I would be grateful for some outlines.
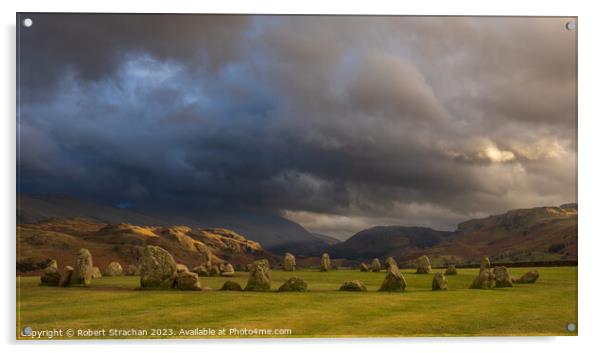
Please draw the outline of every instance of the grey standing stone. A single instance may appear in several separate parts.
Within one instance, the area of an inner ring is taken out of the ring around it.
[[[429,258],[425,255],[421,255],[417,260],[416,269],[416,273],[419,274],[426,274],[431,273],[432,270]]]
[[[141,260],[141,286],[144,287],[169,288],[173,287],[173,283],[175,279],[176,271],[176,263],[171,254],[164,249],[157,246],[149,245],[145,247]]]
[[[91,252],[87,249],[83,248],[79,250],[76,261],[75,271],[73,275],[73,280],[74,284],[77,284],[87,286],[91,285],[92,280],[93,268],[93,262]]]

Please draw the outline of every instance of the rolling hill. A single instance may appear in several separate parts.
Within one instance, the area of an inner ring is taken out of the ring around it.
[[[383,259],[391,255],[400,263],[410,265],[419,255],[427,254],[434,265],[441,265],[451,261],[462,264],[476,263],[484,255],[489,256],[492,261],[501,262],[564,261],[577,261],[577,229],[578,211],[577,204],[566,204],[558,207],[539,207],[527,209],[518,209],[480,219],[469,220],[459,224],[455,232],[437,231],[429,228],[394,226],[380,226],[360,231],[346,241],[332,246],[328,250],[331,256],[365,261],[375,257]]]
[[[162,225],[164,222],[158,219],[139,213],[130,210],[102,205],[73,198],[66,195],[55,195],[33,196],[19,194],[17,197],[17,223],[33,223],[52,218],[67,218],[72,217],[83,218],[102,223],[129,223],[141,225]]]
[[[124,267],[130,264],[137,264],[145,245],[157,245],[169,251],[178,262],[193,267],[199,264],[200,256],[195,246],[195,242],[202,242],[212,251],[214,263],[228,262],[240,268],[256,259],[265,258],[277,263],[278,257],[264,250],[259,243],[250,240],[232,231],[223,228],[195,229],[184,226],[161,227],[157,226],[142,226],[123,223],[117,224],[106,224],[82,218],[52,218],[35,223],[17,225],[17,272],[35,271],[43,268],[47,259],[56,259],[61,266],[74,264],[77,253],[80,248],[88,248],[92,253],[95,266],[103,269],[112,261],[117,261]]]
[[[342,241],[338,239],[328,235],[312,232],[311,234],[317,238],[322,240],[328,244],[328,245],[332,245],[337,244],[342,242]]]
[[[489,256],[491,260],[498,262],[543,261],[577,261],[578,219],[578,213],[577,204],[567,204],[556,207],[542,207],[512,210],[502,214],[494,215],[481,219],[470,220],[459,224],[454,238],[436,245],[427,252],[434,257],[440,257],[452,254],[465,261],[474,261],[483,255]]]
[[[453,236],[454,232],[443,231],[439,231],[423,227],[387,226],[379,226],[360,231],[344,242],[336,244],[330,247],[329,253],[332,257],[362,260],[369,260],[373,258],[385,258],[391,256],[397,259],[402,259],[409,258],[430,248]]]
[[[34,223],[51,218],[63,218],[74,217],[88,219],[96,222],[109,224],[126,223],[149,226],[161,226],[182,225],[198,228],[227,228],[261,244],[266,250],[289,248],[300,248],[323,249],[328,245],[329,241],[313,235],[296,223],[276,215],[247,212],[203,212],[192,210],[158,210],[154,209],[137,210],[123,209],[85,201],[62,195],[30,195],[18,194],[17,199],[17,223],[22,224]]]
[[[300,261],[315,265],[319,263],[319,256],[327,251],[333,259],[345,259],[343,263],[353,263],[392,256],[401,264],[410,265],[420,255],[427,254],[435,266],[451,261],[461,264],[477,263],[484,254],[497,262],[560,261],[577,261],[577,229],[578,211],[577,204],[567,204],[556,207],[540,207],[514,210],[480,219],[472,219],[459,224],[456,231],[441,231],[423,227],[379,226],[363,230],[343,242],[321,234],[311,234],[300,225],[279,216],[247,213],[196,213],[192,211],[179,213],[146,213],[100,205],[62,196],[35,197],[19,195],[17,208],[19,261],[27,267],[49,258],[73,257],[79,247],[95,248],[100,262],[117,258],[129,263],[144,244],[164,244],[183,263],[193,263],[196,255],[190,251],[190,241],[212,241],[216,256],[237,264],[247,263],[258,256],[269,257],[278,262],[277,256],[289,251],[298,256]],[[231,249],[232,240],[239,237],[248,245]],[[213,241],[226,236],[227,241]],[[206,234],[213,234],[211,240]]]

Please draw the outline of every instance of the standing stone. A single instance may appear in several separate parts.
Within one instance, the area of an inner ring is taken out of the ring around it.
[[[363,292],[367,291],[367,290],[365,286],[362,282],[358,280],[353,280],[355,281],[347,281],[343,283],[339,289],[339,291],[359,291]]]
[[[194,244],[199,254],[200,259],[198,260],[200,261],[199,265],[203,265],[207,267],[207,268],[211,268],[212,263],[211,262],[212,255],[211,251],[207,245],[201,242],[197,242]]]
[[[148,287],[169,288],[173,287],[176,271],[176,263],[170,253],[158,246],[148,245],[144,249],[141,259],[141,280],[140,278],[141,287]]]
[[[446,270],[445,275],[457,275],[457,271],[455,266],[454,264],[450,264]]]
[[[102,278],[102,274],[99,268],[100,267],[94,266],[93,268],[92,275],[92,279],[98,279]]]
[[[434,275],[434,277],[432,283],[432,289],[433,291],[440,290],[447,290],[448,288],[448,281],[444,274],[439,272]]]
[[[140,275],[140,268],[138,265],[130,264],[126,267],[126,275],[131,276],[135,276]]]
[[[210,276],[220,276],[221,272],[218,265],[213,265],[210,270],[209,273]]]
[[[78,284],[82,285],[87,286],[91,285],[93,269],[93,265],[92,256],[88,249],[83,248],[79,250],[78,255],[76,260],[76,264],[73,281],[74,281],[74,284]]]
[[[406,281],[404,277],[395,264],[389,264],[391,265],[387,268],[387,272],[384,280],[380,287],[379,291],[392,291],[401,292],[405,290],[406,285]]]
[[[380,272],[381,268],[381,264],[378,258],[374,258],[371,263],[371,267],[370,268],[372,272]]]
[[[185,272],[189,271],[188,267],[186,265],[182,264],[176,264],[176,273]]]
[[[175,279],[174,288],[181,290],[201,290],[200,282],[197,274],[189,271],[188,272],[187,268],[180,267],[177,271]]]
[[[66,287],[70,286],[73,278],[74,272],[75,271],[73,267],[69,266],[65,266],[60,276],[60,281],[58,285],[61,287]]]
[[[421,255],[417,260],[417,266],[416,273],[419,274],[426,274],[431,273],[432,270],[429,258],[425,255]]]
[[[486,269],[482,271],[480,271],[479,275],[475,278],[469,288],[472,289],[488,289],[492,288],[495,284],[495,278],[493,274],[490,269]]]
[[[388,257],[385,262],[385,268],[387,268],[392,265],[398,267],[398,265],[394,258],[392,257]]]
[[[46,271],[41,275],[40,280],[41,281],[40,285],[47,286],[58,286],[62,277],[58,271],[50,272],[46,272]]]
[[[322,272],[326,272],[330,270],[331,266],[330,262],[330,258],[328,254],[326,253],[325,252],[322,256],[321,261],[321,266],[320,271]]]
[[[247,284],[244,290],[247,291],[269,291],[271,288],[271,282],[269,264],[268,260],[262,259],[254,262],[251,268]]]
[[[481,260],[480,267],[480,271],[482,271],[486,269],[490,269],[491,267],[490,261],[488,257],[486,256],[484,256]]]
[[[198,274],[199,276],[204,277],[209,277],[210,274],[208,273],[210,272],[208,268],[204,265],[200,265],[193,268],[192,271]]]
[[[50,286],[58,286],[61,279],[61,275],[58,270],[58,265],[56,261],[52,259],[40,277],[41,285]]]
[[[361,263],[361,264],[359,268],[360,272],[369,272],[369,268],[365,263]]]
[[[118,262],[114,261],[110,263],[109,264],[105,271],[105,275],[110,276],[119,276],[123,275],[123,271],[122,267]]]
[[[235,273],[234,267],[230,264],[228,263],[224,266],[224,270],[221,272],[221,276],[226,277],[233,277]]]
[[[282,284],[278,290],[280,292],[303,292],[307,291],[307,283],[302,279],[298,277],[293,277],[289,279],[283,284]]]
[[[58,271],[58,264],[56,260],[52,259],[50,261],[45,269],[45,271],[49,271],[51,272]]]
[[[525,284],[530,283],[534,283],[538,280],[539,276],[539,272],[535,269],[532,270],[524,274],[519,278],[515,280],[513,280],[514,283]]]
[[[495,281],[495,287],[513,287],[511,278],[507,269],[505,266],[496,266],[493,271],[493,273]]]
[[[242,288],[238,282],[231,280],[227,280],[223,285],[221,289],[223,291],[242,291]]]
[[[284,271],[295,271],[296,267],[296,260],[294,256],[290,253],[286,252],[284,256],[284,260],[283,267]]]

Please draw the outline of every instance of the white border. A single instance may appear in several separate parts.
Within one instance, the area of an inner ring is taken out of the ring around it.
[[[316,349],[333,351],[364,352],[372,348],[383,351],[427,351],[434,349],[450,352],[517,352],[544,349],[548,352],[561,352],[599,350],[597,335],[601,314],[599,297],[602,292],[598,259],[602,241],[601,225],[597,213],[601,213],[602,195],[599,184],[602,180],[599,151],[602,151],[600,93],[602,55],[600,49],[600,12],[596,2],[556,1],[537,2],[509,0],[495,2],[462,0],[446,1],[388,1],[372,0],[353,3],[349,0],[295,1],[290,0],[218,1],[164,1],[159,0],[139,1],[109,0],[98,1],[54,0],[1,1],[2,40],[0,101],[3,112],[0,162],[3,168],[1,187],[1,213],[3,250],[2,297],[3,312],[0,333],[3,343],[8,351],[79,351],[102,352],[114,345],[129,347],[142,344],[147,352],[163,352],[169,348],[181,351],[211,351],[226,350],[250,352],[303,352]],[[439,15],[490,15],[579,16],[579,206],[580,210],[579,231],[579,337],[537,338],[444,338],[380,339],[293,339],[159,342],[154,341],[104,342],[70,342],[66,344],[15,343],[14,338],[15,288],[14,283],[15,237],[15,12],[44,12],[113,12],[176,13],[180,12],[203,13],[372,14]]]

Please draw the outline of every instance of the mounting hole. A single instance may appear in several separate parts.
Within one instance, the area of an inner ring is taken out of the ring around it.
[[[565,25],[566,29],[569,30],[574,30],[576,27],[576,23],[574,22],[567,22]]]
[[[576,324],[572,323],[568,323],[566,327],[567,331],[572,332],[574,332],[576,329]]]
[[[32,332],[33,331],[31,327],[27,326],[28,327],[23,328],[22,333],[23,336],[31,336]]]
[[[33,20],[30,18],[25,18],[22,22],[23,26],[27,27],[31,27],[33,24]]]

